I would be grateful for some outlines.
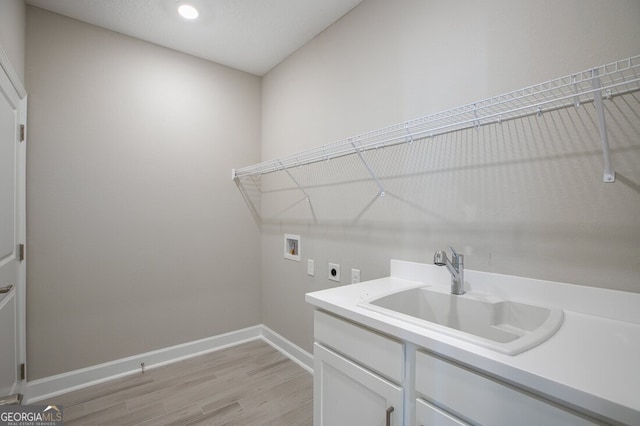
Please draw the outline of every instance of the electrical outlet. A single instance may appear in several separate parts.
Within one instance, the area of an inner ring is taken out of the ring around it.
[[[308,259],[307,264],[307,274],[310,276],[314,276],[315,272],[314,260],[312,259]]]
[[[329,263],[328,268],[328,279],[333,281],[340,282],[340,266],[339,264]]]
[[[358,269],[351,269],[351,283],[359,283],[360,281],[360,270]]]

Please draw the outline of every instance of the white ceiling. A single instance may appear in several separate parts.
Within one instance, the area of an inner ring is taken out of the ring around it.
[[[27,3],[53,12],[160,45],[261,76],[359,4],[363,0],[27,0]],[[194,21],[188,21],[177,14],[177,6],[185,3],[192,4],[200,10],[200,17]]]

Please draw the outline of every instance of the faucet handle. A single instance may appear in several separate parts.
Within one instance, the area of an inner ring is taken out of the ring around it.
[[[461,264],[463,261],[464,256],[463,255],[458,253],[452,246],[449,246],[449,248],[452,254],[452,261],[457,264]]]

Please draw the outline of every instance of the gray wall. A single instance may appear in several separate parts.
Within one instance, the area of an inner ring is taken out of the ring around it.
[[[312,331],[311,308],[304,303],[304,292],[334,286],[326,277],[326,262],[340,262],[345,284],[351,267],[362,269],[362,280],[388,275],[390,258],[429,262],[434,250],[453,244],[467,255],[467,268],[639,292],[640,240],[640,134],[638,95],[606,103],[613,157],[618,176],[616,184],[604,184],[593,106],[437,138],[431,143],[367,155],[381,175],[390,195],[376,200],[374,187],[354,159],[336,160],[294,173],[309,189],[319,219],[316,224],[288,179],[263,177],[261,232],[230,176],[231,168],[277,157],[640,53],[640,2],[619,0],[614,7],[598,0],[457,2],[409,0],[367,0],[269,73],[261,82],[259,78],[33,8],[28,8],[26,78],[29,99],[28,206],[28,343],[29,379],[35,379],[260,323],[267,325],[311,351]],[[282,233],[302,234],[302,263],[283,259]],[[0,42],[10,55],[20,58],[20,28],[0,33]],[[316,259],[316,277],[306,276],[306,258]],[[23,2],[1,2],[15,16]]]
[[[366,154],[390,193],[383,199],[375,198],[376,188],[356,159],[337,159],[293,171],[297,180],[308,186],[318,223],[287,177],[262,176],[262,197],[255,203],[262,212],[262,297],[263,323],[310,351],[312,340],[312,310],[304,301],[305,292],[334,286],[327,278],[327,261],[342,264],[342,284],[349,283],[350,268],[360,268],[363,280],[388,275],[390,258],[431,263],[434,251],[450,244],[466,254],[466,267],[472,269],[640,292],[640,139],[639,98],[637,94],[606,102],[613,161],[619,176],[615,184],[602,183],[602,156],[593,105],[452,134],[410,147]],[[262,156],[263,161],[506,92],[640,53],[640,2],[587,0],[519,2],[496,0],[482,2],[401,0],[367,0],[263,77]],[[302,263],[282,259],[282,233],[302,235]],[[306,276],[307,258],[315,259],[316,277]]]
[[[29,97],[28,204],[28,305],[27,323],[29,374],[31,380],[254,325],[260,323],[259,231],[229,175],[232,167],[259,161],[260,115],[260,78],[34,8],[28,6],[26,76]]]
[[[25,47],[25,36],[26,8],[24,0],[2,0],[0,3],[0,45],[7,55],[20,80],[24,83]]]

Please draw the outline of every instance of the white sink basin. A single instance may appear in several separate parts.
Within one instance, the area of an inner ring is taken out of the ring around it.
[[[561,309],[546,308],[502,299],[471,291],[461,295],[453,295],[441,288],[427,286],[400,291],[361,303],[362,307],[433,330],[509,355],[515,355],[532,348],[548,339],[560,328],[563,320],[563,313]]]

